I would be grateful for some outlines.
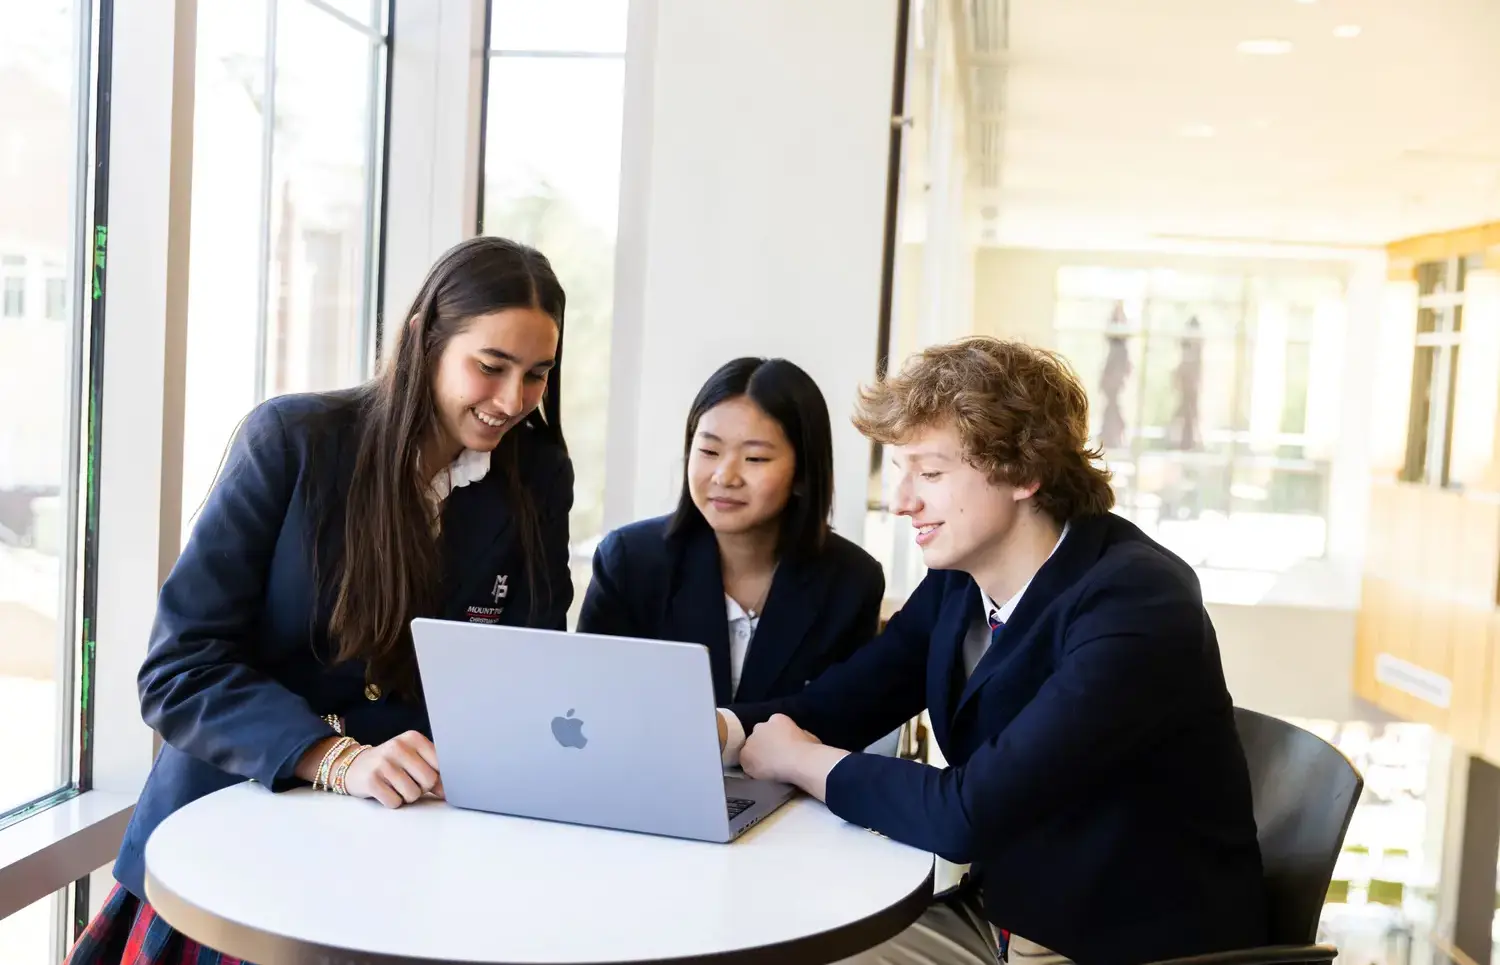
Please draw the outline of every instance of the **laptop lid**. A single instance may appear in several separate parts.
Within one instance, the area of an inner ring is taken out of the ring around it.
[[[729,840],[709,656],[701,645],[423,619],[412,623],[417,658],[447,799],[454,806],[588,825],[715,841]]]

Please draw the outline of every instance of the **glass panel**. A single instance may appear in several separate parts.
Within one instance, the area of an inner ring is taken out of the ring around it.
[[[1339,373],[1314,371],[1314,342],[1326,356],[1328,338],[1343,334],[1331,326],[1342,307],[1343,281],[1335,277],[1214,275],[1180,271],[1067,266],[1057,271],[1056,346],[1076,368],[1090,393],[1092,438],[1104,448],[1120,511],[1195,566],[1215,568],[1214,582],[1235,598],[1253,602],[1269,585],[1266,575],[1325,552],[1328,461],[1309,458],[1312,401]],[[1330,412],[1317,412],[1319,438],[1327,434]]]
[[[625,51],[628,0],[492,0],[490,45],[493,49],[517,51],[526,50],[621,53]]]
[[[265,395],[351,386],[364,378],[370,355],[369,261],[372,248],[374,149],[383,111],[379,110],[383,49],[371,45],[369,38],[306,3],[282,2],[277,21],[275,112],[270,209],[271,268],[266,324]]]
[[[1091,395],[1091,438],[1103,449],[1110,461],[1128,452],[1133,442],[1142,433],[1139,421],[1141,379],[1133,377],[1142,363],[1144,340],[1141,336],[1124,334],[1128,327],[1103,331],[1064,330],[1057,332],[1056,347],[1071,363]]]
[[[495,58],[491,65],[483,230],[534,245],[548,256],[568,295],[562,380],[563,423],[577,477],[570,527],[576,552],[586,564],[593,540],[601,535],[605,436],[609,387],[615,231],[618,200],[623,74],[623,60]],[[508,4],[496,0],[496,12]]]
[[[71,299],[78,286],[65,269],[77,240],[72,214],[77,166],[75,20],[79,13],[72,2],[0,4],[0,117],[5,118],[0,176],[0,275],[3,279],[0,318],[0,733],[27,736],[10,744],[7,764],[0,772],[0,813],[66,785],[71,778],[71,759],[62,753],[64,715],[71,704],[71,680],[65,679],[64,590],[70,560],[66,505],[77,480],[69,477],[68,457],[75,434],[70,411],[75,332]],[[0,941],[0,962],[18,960],[6,954]]]
[[[236,425],[256,401],[256,351],[261,249],[265,64],[266,0],[200,4],[197,28],[192,207],[183,476],[183,541],[189,538],[189,523],[208,491]]]
[[[1451,742],[1422,724],[1286,719],[1334,744],[1365,777],[1365,789],[1354,812],[1335,865],[1320,923],[1319,940],[1337,944],[1341,961],[1364,962],[1447,961],[1442,957],[1423,954],[1423,936],[1436,926],[1436,905],[1445,836],[1458,830],[1447,821],[1449,778],[1454,756]]]
[[[60,891],[45,897],[0,920],[0,961],[8,965],[55,965],[54,945],[55,929],[57,921],[58,903],[66,899],[66,892]]]
[[[1226,453],[1234,441],[1237,424],[1236,375],[1240,360],[1236,332],[1241,314],[1238,305],[1151,300],[1147,303],[1147,326],[1150,331],[1142,365],[1143,393],[1140,421],[1142,437],[1149,448]]]

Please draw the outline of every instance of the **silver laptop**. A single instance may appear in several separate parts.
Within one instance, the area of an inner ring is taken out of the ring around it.
[[[730,842],[786,802],[794,792],[791,786],[726,775],[721,763],[708,650],[701,645],[421,619],[411,626],[447,802],[462,808],[715,842]]]

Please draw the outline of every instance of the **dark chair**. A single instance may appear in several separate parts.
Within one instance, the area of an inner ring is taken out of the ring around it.
[[[1320,914],[1347,828],[1363,787],[1362,776],[1339,751],[1315,735],[1276,718],[1235,707],[1236,724],[1249,767],[1254,810],[1265,877],[1271,946],[1180,958],[1155,965],[1291,965],[1331,962],[1338,950],[1330,944],[1315,944]]]

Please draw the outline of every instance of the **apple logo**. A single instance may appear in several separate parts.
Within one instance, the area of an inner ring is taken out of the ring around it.
[[[584,721],[574,717],[574,709],[568,709],[566,717],[554,717],[551,722],[551,729],[555,738],[561,746],[583,749],[589,740],[582,732]]]

